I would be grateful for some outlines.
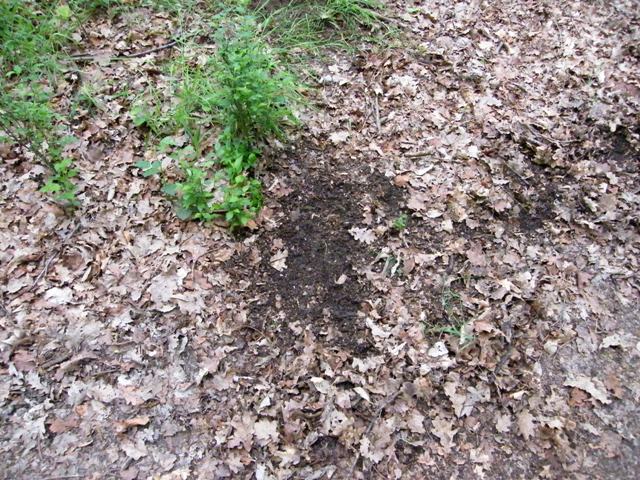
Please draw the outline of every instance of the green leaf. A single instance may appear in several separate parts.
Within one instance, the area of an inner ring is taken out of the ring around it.
[[[160,161],[150,162],[142,160],[135,163],[134,166],[141,169],[143,177],[148,177],[156,174],[160,172],[162,166]]]
[[[174,137],[170,136],[167,136],[162,139],[159,144],[159,150],[164,153],[164,152],[168,151],[170,147],[172,147],[176,145],[176,141]]]
[[[178,194],[179,188],[178,184],[174,183],[166,183],[162,188],[163,193],[164,193],[170,196],[175,196]]]
[[[72,12],[69,6],[64,4],[57,7],[55,12],[56,16],[62,19],[66,20],[70,18],[72,14]]]
[[[184,220],[188,220],[192,218],[192,213],[190,210],[183,207],[178,207],[176,213],[179,219]]]
[[[132,109],[130,113],[134,126],[139,127],[143,125],[148,122],[149,118],[147,114],[142,106],[137,106]]]
[[[41,187],[40,191],[44,193],[55,193],[60,191],[61,190],[61,186],[51,180],[49,180]]]

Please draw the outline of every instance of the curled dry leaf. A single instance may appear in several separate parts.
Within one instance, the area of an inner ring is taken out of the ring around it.
[[[287,248],[282,250],[278,251],[270,258],[270,265],[275,269],[280,272],[284,271],[287,267],[286,262],[288,256],[288,252]]]
[[[148,416],[139,416],[115,422],[116,430],[119,432],[123,432],[132,427],[137,426],[144,426],[148,424],[150,420]]]
[[[564,385],[580,389],[590,394],[595,399],[604,404],[609,404],[611,401],[605,388],[599,380],[590,378],[584,375],[580,375],[575,377],[567,379],[564,383]]]

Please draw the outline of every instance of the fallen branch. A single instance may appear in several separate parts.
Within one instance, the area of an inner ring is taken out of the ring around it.
[[[109,57],[109,61],[116,60],[124,60],[138,58],[158,52],[167,49],[171,48],[177,44],[177,40],[173,40],[158,47],[131,54],[123,54]],[[96,54],[78,54],[70,55],[70,58],[76,61],[95,61],[102,56],[98,53]]]

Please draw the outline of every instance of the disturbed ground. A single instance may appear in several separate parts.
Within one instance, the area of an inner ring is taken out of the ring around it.
[[[400,24],[402,48],[363,47],[357,55],[335,53],[316,66],[314,107],[302,113],[304,128],[283,148],[274,148],[263,176],[268,200],[255,229],[234,237],[222,228],[178,221],[155,180],[143,178],[133,164],[147,154],[141,132],[134,130],[120,92],[158,80],[156,63],[171,54],[170,50],[124,62],[89,62],[78,79],[71,73],[59,100],[62,106],[84,80],[98,86],[99,109],[76,112],[73,125],[83,207],[71,218],[37,192],[43,172],[22,151],[3,152],[0,251],[1,304],[0,451],[4,478],[245,478],[268,479],[379,478],[636,478],[640,467],[640,335],[639,222],[640,205],[638,13],[635,2],[432,2],[389,3],[389,15]],[[140,49],[165,44],[173,29],[171,19],[144,13],[98,20],[83,33],[92,52],[129,48],[126,39],[139,39]],[[402,212],[408,216],[406,229],[392,228]]]

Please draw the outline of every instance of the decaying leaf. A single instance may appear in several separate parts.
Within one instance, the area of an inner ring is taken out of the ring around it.
[[[270,259],[270,265],[275,269],[280,272],[284,271],[287,267],[286,262],[288,255],[288,251],[286,248],[275,253]]]
[[[535,427],[534,418],[529,410],[525,409],[517,415],[517,423],[519,432],[522,437],[526,440],[530,440],[535,434]]]
[[[563,385],[578,388],[588,393],[595,399],[604,404],[609,404],[611,401],[605,388],[599,380],[582,375],[566,379]]]

